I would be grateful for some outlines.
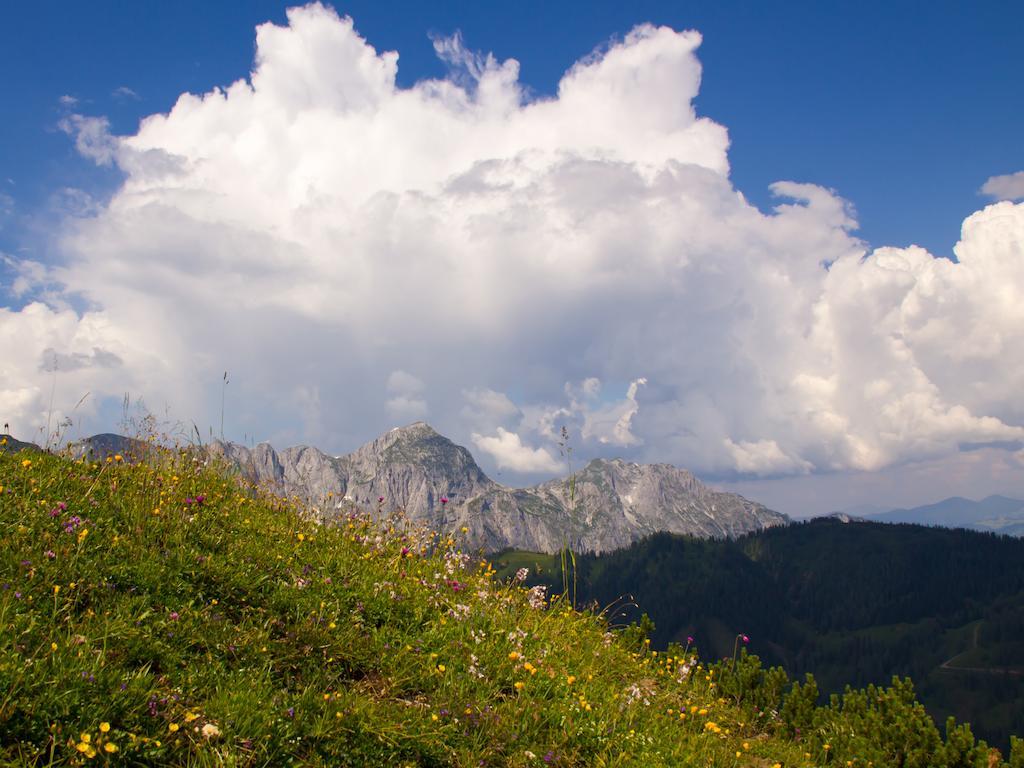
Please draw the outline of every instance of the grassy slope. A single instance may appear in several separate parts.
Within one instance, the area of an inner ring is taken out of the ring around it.
[[[25,452],[0,458],[0,765],[101,764],[220,766],[347,765],[807,766],[849,760],[856,766],[887,765],[887,754],[909,766],[954,763],[904,755],[914,741],[927,742],[928,755],[947,754],[911,704],[891,703],[902,694],[874,690],[851,719],[821,711],[813,717],[791,700],[792,716],[806,725],[799,738],[768,707],[754,707],[721,681],[723,667],[678,673],[685,656],[649,653],[633,632],[613,637],[600,617],[555,606],[531,607],[525,590],[496,581],[487,563],[460,553],[457,534],[446,539],[352,516],[337,527],[315,528],[286,503],[247,492],[220,470],[169,454],[152,466],[75,463],[62,458]],[[879,741],[875,706],[911,714],[893,747]],[[983,765],[988,754],[976,750],[973,764]],[[741,667],[757,679],[757,663]]]

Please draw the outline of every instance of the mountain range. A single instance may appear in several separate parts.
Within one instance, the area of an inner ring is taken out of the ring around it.
[[[854,519],[860,519],[888,523],[902,523],[959,528],[1017,536],[1024,535],[1024,500],[997,495],[991,495],[979,501],[958,497],[951,497],[935,503],[911,508],[888,509],[865,505],[846,509],[832,515],[838,517],[844,516]]]
[[[401,510],[411,523],[439,532],[464,531],[468,547],[491,552],[512,548],[551,553],[567,545],[575,551],[598,553],[618,549],[660,530],[709,538],[729,537],[789,522],[788,517],[737,495],[708,488],[687,471],[667,464],[635,464],[616,459],[594,459],[568,479],[555,479],[529,488],[515,489],[500,484],[487,477],[469,452],[421,421],[390,431],[349,454],[335,457],[305,445],[278,451],[266,443],[250,448],[234,443],[214,441],[207,449],[234,465],[244,477],[303,500],[320,518],[327,520],[350,509],[371,510],[383,517]]]
[[[704,538],[726,538],[790,522],[786,516],[736,494],[710,489],[688,471],[668,464],[636,464],[617,459],[594,459],[569,478],[551,480],[529,488],[510,488],[488,478],[469,452],[421,421],[391,430],[347,455],[331,456],[310,446],[297,446],[278,451],[265,442],[252,447],[216,440],[202,448],[210,455],[227,461],[242,477],[284,496],[298,497],[315,517],[327,522],[354,511],[369,512],[382,519],[400,512],[412,526],[442,533],[459,533],[468,548],[492,553],[511,548],[552,553],[567,545],[577,552],[600,553],[618,549],[659,531],[686,534]],[[72,456],[102,458],[121,453],[127,460],[144,457],[153,445],[146,441],[107,433],[80,440],[68,446]],[[10,449],[39,447],[11,439]]]

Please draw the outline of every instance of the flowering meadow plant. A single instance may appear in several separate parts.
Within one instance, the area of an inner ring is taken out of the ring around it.
[[[352,511],[319,526],[292,502],[239,484],[224,470],[184,452],[158,453],[145,463],[76,461],[46,454],[0,456],[0,765],[347,766],[720,766],[760,768],[830,765],[987,766],[990,754],[961,728],[943,742],[903,684],[850,699],[850,706],[817,707],[815,688],[790,684],[781,671],[763,670],[741,641],[733,661],[709,665],[698,658],[693,642],[665,653],[610,626],[600,612],[575,610],[560,596],[525,587],[526,571],[501,582],[485,558],[463,547],[464,532],[415,530],[401,516],[380,522]],[[1010,765],[1024,765],[1024,752],[1016,742]]]

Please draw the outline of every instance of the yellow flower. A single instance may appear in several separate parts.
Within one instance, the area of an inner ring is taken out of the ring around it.
[[[301,542],[305,540],[305,534],[303,533],[298,533],[297,536],[298,541]]]
[[[115,454],[114,459],[117,463],[123,461],[123,456],[120,454]]]
[[[171,723],[169,726],[169,731],[173,733],[178,731],[179,729],[179,725],[175,723]]]
[[[91,746],[87,743],[83,742],[79,742],[76,746],[76,750],[80,752],[85,753]]]
[[[28,459],[26,459],[21,462],[22,467],[27,469],[31,467],[32,463],[32,461]]]
[[[51,651],[55,651],[54,652],[58,650],[58,645],[56,642],[52,642],[51,645]]]
[[[577,678],[573,675],[568,675],[567,680],[568,685],[573,685]]]
[[[437,668],[440,673],[444,673],[446,670],[446,666],[443,664],[439,664],[438,663]]]
[[[91,742],[91,738],[90,734],[84,732],[80,734],[80,741],[87,744]]]
[[[112,742],[107,742],[104,746],[104,750],[108,753],[112,754],[115,753],[119,750],[118,746]]]
[[[522,681],[517,681],[513,684],[516,690],[521,690],[525,687],[525,683]]]
[[[511,651],[508,655],[509,660],[514,661],[515,661],[520,658],[520,654],[516,651]]]
[[[109,722],[101,722],[99,729],[102,733],[106,733],[110,731],[110,726]]]

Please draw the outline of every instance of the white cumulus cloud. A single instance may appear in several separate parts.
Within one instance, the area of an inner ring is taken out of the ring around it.
[[[519,435],[499,427],[495,436],[485,436],[473,432],[472,436],[473,444],[482,451],[491,456],[499,468],[524,473],[554,473],[563,469],[563,464],[558,460],[545,448],[532,448],[524,444]]]
[[[64,291],[2,314],[0,348],[5,418],[25,432],[45,423],[51,375],[39,370],[38,352],[48,348],[65,360],[94,361],[100,349],[120,365],[84,365],[58,374],[58,389],[71,404],[87,389],[100,405],[129,391],[201,425],[219,423],[221,374],[232,371],[225,431],[281,441],[314,440],[335,453],[427,412],[436,428],[486,451],[492,463],[526,474],[555,471],[560,426],[569,425],[580,458],[609,454],[681,464],[703,473],[763,475],[880,468],[1024,438],[1024,315],[1024,204],[994,203],[965,221],[955,263],[914,248],[869,248],[857,238],[854,209],[833,190],[785,179],[771,187],[779,203],[766,213],[750,205],[729,179],[728,132],[694,108],[701,80],[698,33],[644,25],[577,62],[550,96],[529,99],[518,81],[518,62],[475,53],[457,36],[434,43],[451,74],[403,88],[396,83],[398,55],[377,50],[332,9],[316,4],[289,10],[287,26],[260,25],[252,73],[225,87],[181,96],[167,112],[148,116],[133,135],[113,136],[104,118],[70,115],[63,124],[83,156],[118,167],[125,180],[109,201],[70,214],[54,248],[62,257],[45,276]]]

